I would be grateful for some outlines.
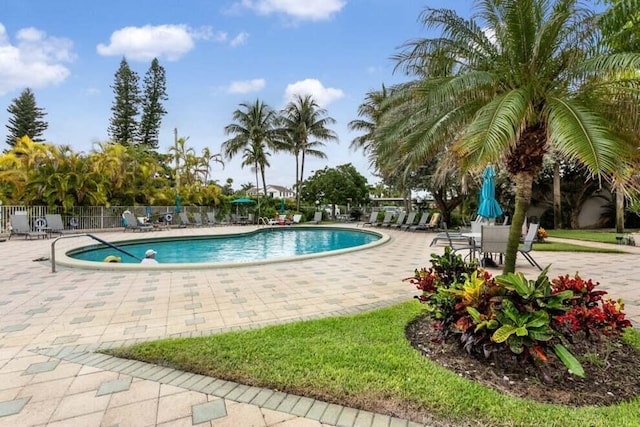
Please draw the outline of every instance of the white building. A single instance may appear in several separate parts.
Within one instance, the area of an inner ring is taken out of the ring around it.
[[[282,186],[272,185],[267,185],[267,196],[275,198],[283,198],[290,199],[295,198],[295,192],[292,190]],[[246,191],[246,194],[250,196],[263,195],[264,192],[261,186],[257,191],[255,187],[252,187]]]

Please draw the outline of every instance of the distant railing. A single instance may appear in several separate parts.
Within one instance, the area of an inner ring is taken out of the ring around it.
[[[66,210],[61,207],[9,205],[0,205],[0,233],[10,232],[9,221],[10,216],[19,212],[26,212],[31,228],[36,230],[42,223],[46,214],[60,214],[62,218],[65,229],[86,231],[87,230],[96,230],[120,228],[124,226],[122,213],[127,210],[131,212],[137,217],[147,217],[152,221],[165,220],[165,214],[171,214],[173,224],[179,224],[180,219],[176,212],[176,206],[114,206],[106,207],[102,206],[76,207]],[[207,212],[211,212],[214,208],[203,206],[181,206],[180,211],[190,214],[199,212],[205,216]]]

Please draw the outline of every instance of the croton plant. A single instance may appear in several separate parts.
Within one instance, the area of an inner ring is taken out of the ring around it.
[[[426,305],[427,309],[443,339],[452,334],[458,335],[461,344],[468,353],[485,357],[507,355],[515,355],[524,361],[532,363],[546,362],[551,355],[555,355],[573,374],[583,378],[584,370],[578,360],[567,348],[567,344],[579,339],[595,339],[620,333],[632,324],[625,318],[623,302],[606,298],[607,292],[594,289],[599,283],[583,279],[577,274],[573,277],[566,275],[552,280],[548,278],[548,267],[534,280],[527,279],[522,273],[509,273],[494,277],[488,272],[479,268],[475,262],[467,263],[447,247],[443,256],[433,254],[431,260],[432,267],[414,271],[414,276],[406,279],[423,292],[416,298]]]

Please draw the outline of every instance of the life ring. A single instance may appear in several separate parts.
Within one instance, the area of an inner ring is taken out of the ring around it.
[[[75,228],[78,227],[79,223],[78,219],[74,217],[72,217],[69,221],[69,225]]]
[[[47,227],[47,223],[45,218],[40,217],[36,219],[35,218],[34,224],[35,228],[39,230],[41,230]]]
[[[109,263],[120,263],[122,258],[114,255],[110,255],[106,257],[105,257],[103,261]]]
[[[166,213],[164,216],[165,223],[166,222],[172,222],[173,216],[171,213]]]

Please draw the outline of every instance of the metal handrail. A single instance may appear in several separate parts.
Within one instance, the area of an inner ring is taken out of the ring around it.
[[[141,262],[141,258],[123,249],[92,234],[88,233],[80,233],[82,234],[77,234],[62,236],[60,236],[53,241],[51,245],[51,257],[52,273],[56,273],[55,254],[55,245],[58,240],[67,238],[84,237],[84,236],[89,237],[120,252],[136,259]]]

